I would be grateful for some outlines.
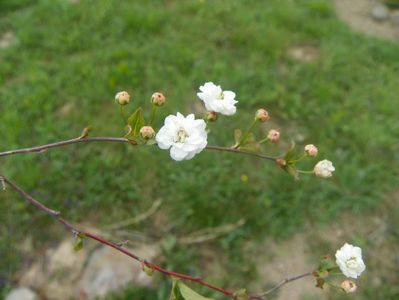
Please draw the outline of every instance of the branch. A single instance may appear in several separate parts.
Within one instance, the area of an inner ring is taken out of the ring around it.
[[[102,142],[127,143],[133,145],[139,144],[135,141],[124,138],[114,137],[86,137],[83,135],[79,137],[71,139],[33,147],[17,149],[3,152],[0,152],[0,157],[19,154],[28,153],[39,153],[47,151],[48,149],[57,148],[69,145],[81,143]],[[251,156],[268,160],[274,161],[281,156],[274,157],[256,153],[244,151],[239,149],[234,149],[226,147],[214,146],[207,146],[206,149],[209,150],[221,151]]]
[[[313,271],[292,277],[287,278],[283,280],[275,286],[272,288],[268,290],[257,295],[258,296],[262,299],[266,296],[274,292],[279,289],[286,284],[297,280],[306,277],[313,275],[314,271]]]
[[[223,294],[233,299],[236,299],[235,292],[215,286],[198,278],[185,274],[167,270],[156,264],[148,261],[138,256],[129,250],[123,247],[123,244],[110,241],[85,229],[81,229],[71,223],[65,219],[61,217],[61,212],[49,208],[37,200],[27,193],[15,183],[4,176],[0,174],[0,181],[5,189],[6,185],[8,185],[18,193],[19,193],[21,197],[34,206],[52,217],[61,224],[74,235],[82,234],[86,237],[106,246],[113,248],[139,262],[143,265],[167,276],[177,278],[188,281],[194,282]],[[262,300],[267,295],[273,292],[289,282],[291,282],[313,274],[313,272],[308,272],[308,273],[285,279],[277,285],[271,289],[258,295],[250,295],[248,299],[255,300]]]

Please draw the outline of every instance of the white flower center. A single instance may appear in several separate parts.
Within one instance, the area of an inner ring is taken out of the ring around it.
[[[185,128],[181,128],[177,131],[174,141],[178,143],[184,143],[187,137],[189,137],[188,133],[183,129]]]
[[[219,96],[216,98],[219,100],[223,100],[224,99],[224,95],[222,91]]]
[[[352,257],[346,261],[346,266],[349,268],[356,268],[357,266],[357,261],[356,257]]]

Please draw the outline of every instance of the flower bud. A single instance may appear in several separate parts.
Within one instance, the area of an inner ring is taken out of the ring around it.
[[[256,120],[259,120],[260,122],[264,122],[270,119],[270,117],[268,111],[264,109],[258,109],[255,115]]]
[[[207,116],[206,117],[206,118],[208,121],[213,122],[217,120],[218,116],[219,115],[215,112],[208,112]]]
[[[155,137],[155,133],[154,129],[150,126],[143,126],[140,130],[140,134],[142,138],[147,140]]]
[[[349,280],[344,280],[341,284],[341,288],[347,293],[352,293],[356,291],[357,290],[357,286],[353,281]]]
[[[151,97],[151,103],[157,106],[162,106],[166,102],[166,98],[163,94],[159,92],[155,92]]]
[[[280,167],[283,168],[287,165],[287,163],[285,159],[281,158],[276,158],[278,159],[275,159],[276,164]]]
[[[278,142],[280,138],[280,132],[276,131],[278,130],[271,129],[273,130],[270,130],[267,137],[269,140],[270,141],[274,143]]]
[[[130,95],[125,91],[121,91],[123,92],[119,92],[115,95],[115,99],[116,103],[117,103],[121,105],[125,105],[129,103],[130,101]]]
[[[312,144],[309,144],[304,147],[304,150],[306,154],[307,155],[311,157],[313,157],[317,156],[318,152],[318,151],[317,147]]]
[[[328,178],[332,176],[332,172],[336,171],[335,170],[335,168],[330,160],[323,160],[321,161],[320,161],[315,165],[314,170],[315,175],[322,178]]]

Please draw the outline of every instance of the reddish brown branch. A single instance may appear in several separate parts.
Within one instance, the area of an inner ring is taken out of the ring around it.
[[[150,268],[159,272],[167,276],[178,278],[189,281],[194,282],[219,292],[231,298],[235,299],[235,292],[215,286],[198,278],[185,274],[167,270],[156,264],[143,259],[121,245],[107,240],[84,229],[80,229],[65,219],[61,217],[61,213],[49,208],[34,198],[12,181],[0,174],[0,180],[4,185],[7,184],[16,191],[29,203],[33,205],[40,210],[46,213],[55,219],[74,235],[82,234],[86,237],[96,241],[104,245],[111,247],[145,265]],[[265,296],[275,291],[287,283],[300,279],[307,276],[312,275],[312,271],[308,273],[285,279],[273,288],[257,295],[250,295],[248,299],[258,300],[264,299]]]

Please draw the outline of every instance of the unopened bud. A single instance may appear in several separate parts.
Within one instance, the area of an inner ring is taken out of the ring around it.
[[[154,138],[155,134],[155,133],[154,129],[150,126],[143,126],[140,130],[140,134],[143,139],[150,139]]]
[[[151,100],[152,104],[157,105],[155,106],[160,106],[164,105],[165,101],[166,103],[166,98],[163,94],[159,92],[156,92],[152,95]]]
[[[267,137],[269,140],[270,141],[274,143],[278,142],[280,138],[280,132],[276,131],[278,130],[271,129],[273,130],[270,130]]]
[[[305,152],[308,156],[313,157],[317,156],[318,152],[318,148],[312,144],[309,144],[305,146],[304,149]]]
[[[129,103],[130,101],[130,95],[125,91],[124,91],[117,93],[115,96],[115,100],[118,104],[123,105],[125,105]]]
[[[255,115],[255,118],[261,122],[264,122],[270,119],[270,117],[268,111],[264,109],[258,109]]]
[[[276,158],[278,159],[275,159],[276,164],[280,167],[283,168],[287,165],[287,163],[285,159],[281,158]]]
[[[217,120],[218,116],[219,115],[215,112],[208,112],[207,116],[206,117],[206,118],[208,121],[213,122]]]
[[[349,280],[344,280],[341,284],[341,288],[347,293],[353,293],[357,290],[357,286],[353,281]]]

